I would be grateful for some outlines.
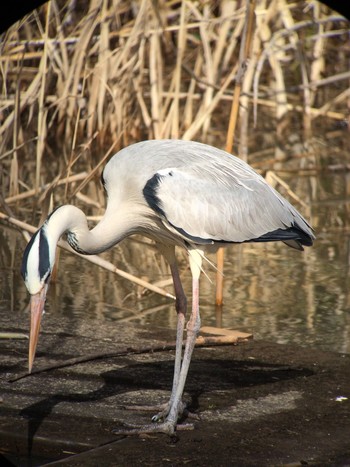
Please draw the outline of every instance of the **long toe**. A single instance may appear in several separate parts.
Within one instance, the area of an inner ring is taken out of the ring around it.
[[[156,414],[152,417],[152,422],[156,423],[165,421],[168,416],[170,411],[171,405],[170,400],[169,403],[165,406],[163,410]],[[179,419],[184,415],[188,416],[188,412],[186,408],[187,404],[181,401],[179,404],[178,408],[178,412],[177,419]]]
[[[163,433],[170,436],[174,435],[175,431],[185,431],[194,429],[194,425],[191,423],[181,424],[177,425],[167,419],[165,422],[155,424],[151,424],[140,426],[129,424],[125,424],[121,427],[113,429],[112,432],[117,435],[136,435],[152,433]]]

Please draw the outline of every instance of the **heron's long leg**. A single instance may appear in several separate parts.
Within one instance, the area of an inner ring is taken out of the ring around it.
[[[202,258],[202,252],[195,250],[189,250],[190,265],[192,274],[192,311],[190,319],[187,324],[187,335],[185,348],[179,377],[173,387],[170,411],[166,420],[166,423],[175,427],[178,419],[179,410],[190,363],[193,350],[195,345],[195,341],[200,328],[199,299],[199,279],[201,270]]]
[[[172,274],[176,299],[176,310],[178,319],[177,322],[176,347],[175,362],[174,369],[173,384],[170,402],[171,403],[174,397],[180,374],[182,356],[182,352],[183,336],[185,324],[185,318],[187,310],[187,301],[182,285],[179,274],[178,268],[176,263],[174,263],[170,266]]]
[[[185,314],[178,311],[178,316],[176,356],[173,387],[171,397],[166,409],[158,417],[157,415],[152,419],[156,421],[166,416],[165,421],[161,423],[136,427],[129,426],[128,428],[113,430],[117,434],[134,434],[158,432],[162,432],[170,435],[174,433],[176,426],[182,402],[182,396],[195,343],[196,337],[200,328],[199,299],[199,279],[201,270],[202,258],[202,252],[198,250],[189,250],[190,265],[192,274],[192,287],[193,291],[192,298],[192,311],[190,319],[187,324],[187,335],[185,349],[181,365],[182,344]],[[179,276],[174,281],[174,287],[179,289],[175,293],[179,293],[179,297],[184,296]],[[186,302],[177,302],[177,310],[186,311],[184,307]],[[168,262],[176,265],[172,269],[173,278],[178,275],[177,267],[175,262]],[[193,425],[179,425],[179,428],[187,429],[191,429]]]
[[[177,322],[176,345],[175,359],[172,389],[170,399],[162,411],[152,417],[152,421],[156,422],[166,417],[168,414],[174,398],[180,374],[181,366],[182,354],[183,336],[185,324],[185,318],[187,310],[187,299],[183,289],[175,256],[170,254],[172,253],[167,249],[166,256],[169,262],[171,273],[172,275],[176,300],[175,306],[178,318]]]
[[[175,359],[172,389],[169,401],[161,407],[163,409],[152,417],[152,422],[157,422],[166,418],[172,405],[178,384],[181,368],[182,355],[183,337],[185,325],[185,319],[187,311],[187,299],[183,289],[182,285],[176,260],[174,255],[170,264],[170,268],[173,280],[174,288],[176,299],[175,306],[178,318],[177,323],[176,344]],[[179,414],[183,411],[184,407],[180,405],[179,408]],[[149,410],[153,410],[157,407],[151,406],[146,409]],[[170,252],[168,251],[167,259],[170,261]]]

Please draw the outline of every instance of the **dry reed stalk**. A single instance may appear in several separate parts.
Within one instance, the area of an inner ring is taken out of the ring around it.
[[[234,79],[236,74],[236,67],[229,72],[226,78],[222,84],[220,89],[215,95],[209,106],[201,113],[197,114],[189,128],[183,133],[182,139],[189,140],[194,139],[196,135],[200,130],[208,115],[212,113],[219,103],[222,98],[228,87]]]
[[[244,78],[244,74],[246,67],[246,62],[250,55],[250,51],[253,34],[253,22],[255,11],[255,0],[250,1],[246,0],[246,16],[244,29],[240,49],[238,66],[232,103],[225,148],[227,152],[232,153],[233,148],[234,136],[239,108],[239,103],[241,92],[242,83]],[[224,250],[221,246],[217,252],[216,265],[217,269],[216,280],[216,306],[222,306],[223,302],[223,288],[224,266]]]
[[[313,59],[311,64],[310,75],[310,80],[311,86],[313,86],[313,83],[320,79],[325,69],[325,62],[324,53],[326,37],[324,35],[325,29],[327,28],[327,24],[321,24],[317,21],[322,17],[322,13],[320,10],[320,5],[317,1],[313,6],[313,9],[318,30],[315,40],[313,48]],[[316,89],[312,87],[310,90],[310,107],[314,104],[316,96]]]
[[[19,193],[19,185],[18,162],[18,154],[17,150],[15,150],[12,157],[10,170],[9,193],[10,195],[15,196]],[[15,104],[14,111],[15,115],[13,129],[13,145],[16,149],[19,145],[18,139],[20,127],[20,96],[19,87],[17,87],[15,95]]]
[[[214,43],[215,48],[214,49],[212,55],[213,68],[216,73],[216,81],[220,82],[220,76],[224,70],[228,69],[234,58],[238,44],[238,40],[241,36],[245,21],[245,15],[242,7],[242,14],[238,14],[235,10],[237,6],[235,2],[231,1],[232,2],[222,2],[221,7],[221,14],[219,18],[221,22],[217,31],[213,34],[216,39]],[[215,23],[211,21],[213,29],[215,27]]]
[[[193,76],[191,78],[187,92],[182,95],[186,97],[186,100],[184,108],[184,112],[183,129],[187,130],[193,120],[194,108],[194,99],[196,99],[195,94],[195,88],[197,83]],[[194,69],[194,75],[198,75],[203,64],[202,55],[199,53],[197,53]],[[181,95],[178,97],[182,97]]]
[[[159,139],[162,133],[160,128],[161,126],[161,104],[160,100],[162,95],[159,91],[159,77],[158,68],[159,60],[161,60],[161,56],[159,48],[159,39],[158,35],[152,33],[150,40],[149,65],[150,96],[151,100],[151,112],[152,132],[155,139]]]
[[[183,2],[176,4],[171,0],[163,0],[156,4],[148,0],[136,2],[109,2],[105,0],[91,0],[78,11],[72,2],[62,5],[53,0],[40,10],[45,14],[33,14],[27,23],[11,28],[3,39],[0,51],[0,74],[2,94],[0,99],[0,163],[4,163],[2,174],[4,196],[11,203],[29,198],[36,189],[41,196],[57,182],[41,186],[47,176],[43,169],[53,158],[47,140],[61,142],[63,149],[58,172],[69,174],[75,163],[80,164],[79,171],[86,169],[92,179],[91,158],[99,165],[107,157],[105,151],[115,141],[115,149],[145,137],[178,137],[188,139],[200,138],[208,143],[217,135],[217,122],[222,123],[221,104],[231,98],[227,90],[237,71],[238,44],[246,21],[244,8],[238,2],[222,0],[213,6],[208,2]],[[251,84],[253,80],[254,105],[274,108],[277,119],[291,111],[304,112],[305,106],[289,94],[289,90],[301,90],[304,94],[310,121],[322,115],[336,119],[344,119],[345,113],[340,106],[348,96],[345,81],[350,73],[337,65],[337,74],[321,79],[322,59],[326,66],[328,49],[346,30],[339,15],[326,13],[313,2],[308,3],[313,12],[302,11],[300,5],[282,0],[262,0],[256,7],[258,20],[254,35],[253,54],[243,79],[240,118],[241,128],[239,154],[242,158],[248,146],[248,109],[251,102]],[[25,155],[27,161],[36,152],[37,158],[35,182],[22,177],[23,166],[21,158]],[[332,86],[336,81],[339,85],[338,97],[334,91],[318,109],[313,107],[320,86]],[[96,204],[87,194],[85,181],[72,194],[97,209],[102,203],[102,190],[98,190]],[[297,44],[303,38],[303,64],[295,63],[298,56]],[[303,66],[304,80],[302,86],[296,79]],[[271,87],[272,82],[277,93],[264,97]],[[85,150],[76,155],[76,151],[86,139]],[[297,73],[288,73],[293,59]],[[30,131],[34,126],[38,135],[36,142]]]
[[[46,85],[46,81],[48,70],[48,49],[49,45],[47,41],[49,33],[49,29],[51,8],[51,4],[49,1],[46,5],[46,16],[45,31],[43,37],[44,42],[43,49],[43,53],[39,67],[39,74],[41,83],[39,88],[38,109],[37,132],[38,137],[36,149],[36,163],[35,186],[36,194],[39,190],[42,158],[44,151],[46,138],[47,124],[46,126],[47,112],[45,104]]]
[[[308,117],[311,111],[310,89],[311,85],[309,81],[306,62],[304,54],[300,47],[301,38],[297,35],[298,31],[302,31],[317,24],[319,27],[326,23],[341,21],[341,17],[332,15],[319,19],[314,23],[308,20],[295,22],[291,14],[291,5],[283,1],[281,11],[281,17],[286,27],[275,31],[268,42],[266,42],[258,62],[254,79],[254,102],[257,102],[257,95],[258,83],[260,79],[260,75],[263,69],[264,63],[270,56],[283,51],[294,51],[296,62],[300,64],[301,71],[303,82],[302,90],[307,89],[304,93],[304,101],[306,118],[305,123],[308,128],[310,125],[310,118]],[[313,81],[312,86],[314,90],[317,86],[317,83]],[[288,111],[288,104],[285,103],[286,107]],[[285,41],[283,46],[282,38]],[[310,40],[311,36],[306,39]],[[314,35],[311,39],[315,39]]]
[[[18,162],[17,153],[14,153],[14,154],[11,160],[10,171],[9,192],[10,196],[11,196],[15,198],[18,196],[19,191],[19,187],[18,166]]]
[[[219,336],[223,336],[234,337],[238,340],[239,339],[250,339],[253,337],[252,334],[238,331],[225,328],[221,328],[210,326],[203,326],[200,328],[200,332],[202,333]]]
[[[87,50],[92,38],[93,33],[98,25],[98,17],[101,1],[99,0],[91,0],[88,12],[85,19],[85,23],[82,28],[80,34],[80,39],[75,50],[68,73],[64,81],[64,85],[62,91],[61,99],[59,107],[58,120],[67,122],[65,126],[65,135],[68,140],[71,140],[71,134],[70,125],[73,120],[74,114],[74,110],[77,104],[77,92],[79,91],[79,87],[86,59],[89,55]]]
[[[1,160],[5,159],[10,156],[13,155],[21,149],[25,147],[26,145],[36,141],[37,139],[37,137],[35,137],[13,147],[9,150],[1,153],[0,160],[1,163]]]
[[[26,108],[27,105],[30,105],[33,100],[33,96],[37,95],[40,88],[41,78],[39,74],[36,75],[30,84],[27,89],[21,96],[20,107],[20,111]],[[13,110],[4,120],[3,124],[0,127],[0,137],[4,137],[5,133],[11,130],[11,128],[14,123],[16,115]]]
[[[106,87],[108,80],[109,71],[108,67],[109,63],[108,58],[110,54],[109,43],[109,22],[108,17],[109,13],[108,8],[108,0],[103,0],[101,10],[100,33],[98,46],[99,48],[98,58],[100,66],[96,65],[100,68],[99,81],[99,92],[97,106],[97,119],[98,123],[97,127],[101,132],[104,128],[104,117],[105,103]]]
[[[96,174],[96,173],[100,168],[106,161],[110,156],[111,153],[118,144],[120,140],[115,140],[105,154],[95,167],[90,172],[85,178],[80,185],[76,188],[71,196],[72,198],[86,186],[89,182]]]
[[[74,158],[74,152],[76,147],[76,143],[78,134],[78,129],[80,117],[81,107],[79,106],[77,113],[73,135],[72,141],[72,145],[70,154],[70,158],[67,165],[67,171],[66,169],[67,174],[66,179],[68,179],[70,175],[70,173],[74,163],[78,160],[81,154],[81,153],[77,155],[78,156]],[[68,196],[68,188],[69,184],[67,183],[66,182],[64,196],[64,201],[66,201]],[[85,85],[85,75],[84,77],[82,87],[82,92],[84,91]]]
[[[343,120],[346,118],[346,114],[341,112],[337,112],[328,110],[330,106],[334,103],[338,102],[336,97],[333,102],[331,101],[327,102],[325,105],[320,108],[310,108],[309,111],[315,118],[321,115],[331,119],[338,120]],[[276,108],[276,102],[271,100],[257,98],[256,103],[267,107]],[[294,104],[288,103],[286,108],[290,111],[293,111],[301,113],[305,112],[304,111],[304,106],[299,104]],[[349,90],[346,90],[338,96],[340,101],[341,101],[347,97]]]
[[[309,81],[307,68],[303,54],[300,46],[298,46],[298,53],[300,65],[302,79],[303,85],[304,107],[303,119],[305,135],[307,139],[311,136],[311,98],[309,86]]]
[[[182,2],[181,6],[180,15],[180,27],[178,37],[177,50],[176,63],[174,73],[174,92],[175,94],[169,111],[169,115],[171,120],[170,129],[170,138],[179,138],[180,128],[179,101],[179,95],[181,88],[182,67],[184,52],[185,54],[187,33],[185,25],[186,11],[187,2]]]
[[[273,57],[278,57],[278,62],[274,65],[277,67],[276,72],[277,76],[276,79],[276,85],[277,103],[279,104],[276,115],[277,119],[281,119],[288,113],[287,102],[287,88],[284,77],[285,71],[282,64],[288,61],[287,50],[290,46],[297,51],[299,40],[297,33],[293,30],[295,25],[290,6],[286,0],[278,0],[278,7],[283,27],[287,30],[291,31],[287,37],[281,36],[276,38],[276,51],[277,53],[270,55],[269,60],[272,68],[273,67],[272,63]]]
[[[102,208],[101,204],[97,201],[86,195],[80,192],[77,192],[76,195],[75,195],[78,200],[89,206],[91,206],[101,210]]]
[[[326,78],[320,79],[316,81],[314,81],[311,86],[311,84],[310,84],[306,86],[310,88],[312,87],[314,88],[336,83],[343,80],[348,80],[350,77],[350,71],[346,71],[341,73],[330,76]],[[302,90],[305,86],[303,85],[298,85],[298,89]]]
[[[73,44],[77,44],[78,38],[64,38],[65,23],[64,18],[61,22],[60,14],[60,10],[56,2],[57,1],[52,1],[52,16],[55,21],[55,26],[57,38],[53,43],[52,52],[52,65],[53,69],[57,75],[60,82],[57,83],[57,88],[61,87],[65,76],[67,75],[69,66],[69,55],[68,48]],[[56,46],[59,49],[56,52]],[[51,39],[47,38],[48,42]],[[57,94],[60,95],[59,91]]]
[[[209,10],[209,5],[205,5],[201,14],[195,4],[189,4],[199,22],[199,32],[201,40],[201,45],[203,49],[203,60],[205,72],[206,73],[205,80],[212,85],[214,85],[216,80],[216,76],[210,43],[213,38],[210,23],[208,22]],[[207,86],[205,90],[200,108],[198,113],[204,112],[210,105],[213,99],[214,94],[214,90],[213,86]],[[211,113],[207,113],[202,125],[202,133],[204,137],[206,137],[210,127],[211,117]]]
[[[199,38],[191,37],[191,42],[200,51],[195,55],[203,61],[202,71],[206,74],[205,80],[200,76],[201,70],[197,68],[196,74],[182,59],[181,68],[191,75],[196,75],[193,83],[204,87],[204,107],[208,104],[222,72],[232,60],[239,34],[234,33],[221,57],[227,31],[235,31],[244,19],[242,12],[234,2],[222,2],[217,9],[217,18],[213,14],[214,10],[204,3],[192,4],[188,2],[185,23],[173,24],[174,13],[181,15],[170,2],[162,1],[159,10],[149,1],[141,1],[133,11],[133,15],[126,15],[127,21],[122,20],[122,16],[130,7],[125,4],[112,5],[108,7],[106,0],[93,0],[89,3],[87,14],[76,25],[72,35],[68,38],[63,36],[65,25],[55,2],[51,2],[51,17],[57,32],[55,38],[40,37],[27,40],[31,47],[47,47],[51,66],[57,76],[57,86],[59,99],[53,104],[54,111],[50,121],[51,127],[55,114],[60,121],[64,114],[66,128],[74,122],[81,102],[88,117],[79,118],[81,131],[86,128],[90,138],[97,127],[102,141],[109,127],[110,134],[120,134],[130,125],[125,119],[127,111],[122,110],[129,107],[127,94],[123,88],[137,79],[139,84],[145,85],[140,74],[145,68],[132,70],[139,56],[135,51],[139,43],[150,49],[155,48],[159,49],[150,58],[156,57],[155,66],[149,65],[150,82],[154,84],[154,76],[160,85],[154,86],[151,93],[154,117],[153,134],[167,137],[171,134],[169,124],[173,124],[173,132],[180,134],[189,127],[188,119],[182,127],[172,119],[173,106],[169,107],[163,100],[163,83],[173,81],[166,75],[169,71],[178,73],[178,69],[168,70],[163,69],[163,62],[160,50],[160,38],[173,33],[179,38],[180,31],[199,31]],[[139,85],[134,99],[140,101],[140,120],[147,128],[149,117],[143,91]],[[89,97],[86,108],[84,102],[86,97],[79,98],[80,85],[83,75],[87,80],[86,93]],[[282,33],[279,38],[274,34],[275,46],[285,43],[291,47],[290,41],[285,40],[289,33]],[[206,132],[215,107],[206,114],[201,128]],[[290,14],[292,6],[282,2],[281,12],[277,11],[275,15]],[[292,26],[294,30],[310,27],[312,23],[308,19]],[[178,113],[181,108],[179,90],[172,85],[169,89],[175,91]],[[340,21],[339,16],[331,15],[321,20],[323,25],[327,21]],[[110,41],[117,39],[121,42],[119,46],[110,49]],[[35,58],[32,51],[26,51],[24,60]],[[158,113],[160,121],[167,122],[162,131],[157,123]],[[112,21],[117,19],[119,29],[112,28]],[[18,49],[25,50],[21,39]],[[15,53],[15,41],[9,41]],[[203,106],[194,118],[200,118]],[[73,133],[67,130],[65,133],[68,138]],[[69,111],[75,101],[73,112]],[[148,42],[145,38],[154,35]],[[217,66],[220,62],[224,64],[221,68]],[[191,92],[188,96],[192,105]],[[154,21],[153,17],[157,15],[158,21]],[[5,54],[1,60],[12,54]],[[181,82],[184,76],[181,72]]]
[[[262,42],[264,45],[263,56],[269,63],[273,72],[273,77],[275,81],[276,111],[277,122],[281,121],[288,111],[287,102],[287,98],[282,61],[285,60],[284,51],[284,36],[279,36],[275,37],[274,32],[272,31],[269,23],[273,21],[276,16],[280,15],[283,22],[288,23],[286,18],[290,19],[287,13],[289,11],[284,1],[278,2],[271,2],[264,15],[258,18],[258,31],[259,37],[256,39],[260,42],[257,47],[260,50]],[[256,111],[257,101],[257,92],[260,75],[264,63],[261,59],[254,64],[256,71],[253,78],[254,80],[254,123],[256,124],[257,115]],[[256,58],[261,54],[255,53]]]
[[[131,31],[125,35],[126,39],[122,45],[111,52],[109,67],[113,74],[110,78],[112,85],[110,93],[112,104],[109,108],[108,117],[104,116],[111,135],[122,135],[123,146],[128,144],[127,134],[130,126],[130,110],[132,106],[133,99],[132,86],[138,79],[137,75],[140,71],[137,66],[140,62],[140,50],[137,44],[143,44],[142,36],[145,28],[145,23],[147,16],[148,1],[143,0],[139,6],[138,13],[134,21],[130,22],[125,28]],[[136,125],[137,120],[132,117],[133,124]],[[137,132],[136,128],[132,128],[132,130]],[[139,52],[135,53],[137,49]]]
[[[234,138],[235,130],[239,113],[241,122],[241,138],[239,148],[239,155],[243,160],[247,160],[247,151],[248,145],[246,136],[248,124],[248,107],[249,103],[247,97],[251,87],[251,83],[252,71],[254,67],[254,56],[251,60],[251,46],[254,37],[257,37],[257,33],[253,34],[253,29],[255,10],[255,0],[251,2],[247,0],[246,5],[246,15],[239,57],[239,68],[237,72],[237,77],[234,90],[234,95],[231,110],[229,125],[227,132],[226,145],[226,150],[231,153],[233,149]],[[248,66],[251,72],[247,73]]]
[[[100,24],[100,34],[97,39],[97,44],[98,50],[96,51],[97,59],[98,60],[91,75],[91,86],[89,86],[89,99],[87,105],[87,112],[89,116],[87,123],[87,133],[89,137],[96,131],[100,131],[104,129],[103,116],[105,109],[105,102],[108,70],[109,64],[109,48],[108,33],[109,35],[107,16],[107,4],[105,0],[102,0],[102,4],[101,11],[98,18],[96,18],[96,26]],[[84,77],[86,77],[89,72],[85,68]],[[81,95],[84,96],[83,87],[82,85]]]
[[[266,174],[266,181],[270,184],[275,187],[277,183],[281,185],[286,191],[291,198],[292,198],[307,210],[308,206],[292,189],[291,189],[289,185],[285,182],[278,176],[273,171],[269,170]]]
[[[138,79],[134,79],[133,81],[133,85],[136,93],[136,99],[139,105],[141,114],[142,120],[146,128],[150,131],[149,129],[151,128],[152,124],[152,122],[155,126],[155,121],[151,116],[149,112],[142,92],[142,88]],[[154,135],[157,130],[153,129]],[[158,126],[155,127],[158,128]],[[153,101],[152,104],[153,106]]]
[[[10,196],[4,199],[8,205],[9,204],[32,197],[36,195],[36,189],[30,189],[30,190],[18,194],[14,196]],[[57,181],[56,186],[61,185],[69,183],[75,183],[81,180],[85,180],[87,176],[87,172],[81,172],[83,173],[76,174]],[[52,186],[52,183],[48,183],[43,185],[39,188],[39,194],[42,193]]]
[[[350,88],[349,88],[344,91],[337,95],[337,96],[326,103],[321,107],[318,109],[311,109],[313,114],[313,118],[315,118],[322,115],[323,116],[327,116],[331,118],[334,114],[333,112],[329,112],[329,108],[334,105],[343,102],[350,97]],[[338,114],[340,120],[345,120],[345,114],[341,114],[337,113],[337,116]]]
[[[313,7],[313,12],[318,31],[313,48],[313,58],[310,71],[310,89],[306,88],[304,90],[304,95],[307,100],[306,104],[305,123],[306,128],[310,134],[311,130],[311,126],[312,116],[310,110],[316,98],[316,88],[314,84],[319,80],[324,70],[325,62],[323,54],[325,42],[324,32],[328,25],[318,21],[321,19],[322,15],[321,9],[319,4],[315,4]],[[305,71],[303,69],[303,85],[308,84],[304,78]]]

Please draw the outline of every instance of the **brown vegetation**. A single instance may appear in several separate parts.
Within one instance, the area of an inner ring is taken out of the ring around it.
[[[234,151],[248,159],[250,144],[262,135],[253,129],[256,121],[263,118],[259,131],[275,131],[282,141],[291,121],[307,134],[321,117],[347,122],[347,101],[349,97],[349,31],[347,21],[315,0],[295,3],[284,0],[271,0],[252,2],[223,0],[214,2],[159,0],[120,1],[92,0],[88,2],[52,0],[3,33],[0,46],[0,179],[3,210],[29,221],[39,205],[45,216],[49,208],[50,194],[55,193],[54,203],[68,201],[99,209],[103,206],[103,194],[97,182],[86,187],[88,181],[97,180],[101,165],[118,149],[135,141],[153,138],[174,138],[195,139],[224,148],[232,99],[239,66],[245,65],[240,84],[240,109]],[[247,23],[246,7],[249,3],[255,5],[249,61],[240,56],[242,34]],[[278,151],[262,145],[260,155],[252,161],[260,163],[267,157],[278,159]]]

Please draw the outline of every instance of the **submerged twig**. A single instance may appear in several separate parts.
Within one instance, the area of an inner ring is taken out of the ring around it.
[[[0,332],[0,339],[28,339],[28,335],[24,333],[14,332]]]
[[[122,356],[161,352],[168,351],[172,351],[176,349],[176,343],[172,342],[168,343],[166,342],[161,344],[136,347],[129,347],[119,351],[95,353],[79,357],[72,358],[62,362],[49,365],[34,370],[30,373],[26,372],[16,376],[8,380],[10,382],[15,382],[26,377],[53,370],[64,368],[78,364],[97,360],[113,358]],[[200,348],[227,345],[236,345],[245,342],[252,337],[250,334],[246,334],[241,338],[234,335],[230,335],[209,337],[199,336],[196,340],[195,347]],[[184,348],[185,343],[183,345]]]

